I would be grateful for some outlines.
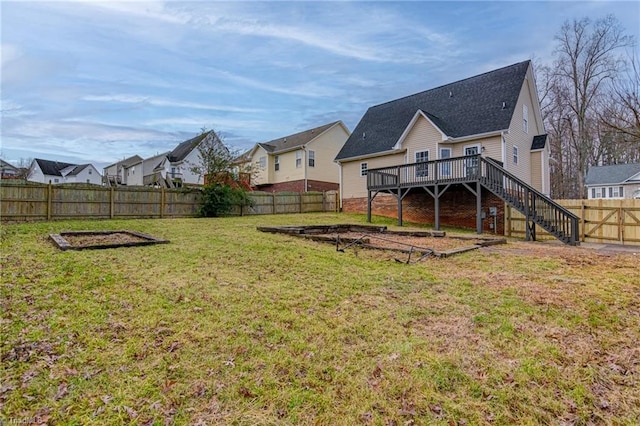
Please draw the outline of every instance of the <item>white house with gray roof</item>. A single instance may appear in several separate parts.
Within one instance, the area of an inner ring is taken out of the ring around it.
[[[80,183],[102,185],[102,177],[96,168],[91,164],[83,164],[79,165],[75,164],[39,159],[34,159],[31,164],[28,172],[27,179],[29,181],[44,183],[60,184],[67,183]]]
[[[640,163],[631,163],[629,164],[623,164],[600,166],[594,166],[589,169],[585,181],[585,185],[587,189],[587,199],[640,199]]]

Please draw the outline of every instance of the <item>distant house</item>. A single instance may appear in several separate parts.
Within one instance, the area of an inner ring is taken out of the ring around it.
[[[154,168],[158,174],[165,174],[173,185],[178,186],[193,184],[198,185],[204,184],[205,174],[205,168],[204,161],[198,148],[204,144],[209,144],[215,149],[224,150],[227,154],[228,150],[219,138],[214,131],[208,131],[181,143],[174,149]]]
[[[342,147],[349,136],[349,131],[341,121],[336,121],[325,125],[270,141],[256,144],[253,148],[241,155],[236,162],[251,166],[252,174],[251,184],[256,189],[269,192],[284,191],[292,191],[299,192],[337,190],[339,186],[339,167],[333,160]]]
[[[136,170],[135,165],[140,163],[143,159],[139,155],[135,155],[112,164],[103,169],[103,174],[104,184],[108,186],[112,186],[136,184]],[[138,167],[138,175],[142,178],[142,174]]]
[[[628,164],[623,164],[600,166],[594,166],[589,169],[585,181],[585,185],[587,189],[587,195],[588,199],[640,199],[640,163],[632,163]]]
[[[21,173],[20,169],[5,161],[0,158],[0,177],[4,179],[15,179],[19,177]]]
[[[34,159],[29,169],[27,180],[35,182],[59,184],[68,183],[81,183],[102,185],[102,177],[96,168],[91,164],[83,164],[79,165],[75,164],[54,161],[39,159]]]

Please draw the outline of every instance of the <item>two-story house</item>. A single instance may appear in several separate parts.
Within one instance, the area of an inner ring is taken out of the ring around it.
[[[339,186],[339,176],[340,168],[333,160],[342,147],[349,136],[349,131],[340,120],[311,129],[262,143],[258,143],[250,150],[239,157],[238,163],[250,164],[250,169],[252,174],[251,185],[258,190],[271,192],[288,191],[300,192],[337,190]]]
[[[438,228],[440,219],[448,225],[476,228],[480,231],[503,232],[505,199],[518,209],[527,209],[528,231],[535,233],[533,222],[546,214],[539,211],[538,218],[531,214],[533,193],[538,206],[551,201],[545,195],[550,193],[549,172],[549,147],[543,125],[531,61],[525,61],[378,105],[369,108],[335,159],[340,166],[342,210],[349,212],[365,212],[388,216],[397,216],[402,224],[402,215],[414,222],[435,223]]]
[[[84,164],[78,165],[69,163],[38,159],[34,159],[31,163],[26,180],[35,182],[59,184],[68,183],[80,183],[102,185],[102,177],[96,168],[91,164]]]
[[[103,178],[104,184],[108,186],[131,185],[136,185],[136,166],[142,161],[142,157],[135,155],[106,166],[103,170]],[[141,178],[141,171],[138,165],[138,174]]]

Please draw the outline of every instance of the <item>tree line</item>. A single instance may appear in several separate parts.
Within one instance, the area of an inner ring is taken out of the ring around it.
[[[554,60],[552,64],[536,64],[536,76],[543,119],[548,136],[551,152],[550,166],[552,199],[584,198],[586,174],[591,166],[640,162],[640,66],[636,49],[636,40],[625,32],[617,19],[611,15],[594,21],[584,18],[565,22],[555,36]]]

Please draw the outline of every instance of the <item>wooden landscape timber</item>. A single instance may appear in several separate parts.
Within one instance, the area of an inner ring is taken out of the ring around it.
[[[151,235],[146,234],[134,231],[122,230],[114,230],[112,231],[65,231],[58,234],[50,234],[49,236],[56,246],[63,251],[70,250],[101,249],[140,246],[169,243],[169,241],[157,238]]]
[[[340,224],[336,225],[287,226],[257,227],[260,232],[279,233],[305,238],[314,241],[336,244],[336,250],[342,252],[352,247],[357,247],[366,249],[388,251],[403,253],[409,255],[405,263],[411,263],[411,257],[415,254],[420,256],[414,263],[431,256],[441,258],[447,257],[484,247],[499,244],[506,244],[506,238],[475,236],[448,236],[448,240],[469,241],[469,245],[446,248],[425,247],[417,242],[426,242],[419,239],[436,238],[444,240],[446,236],[445,231],[402,231],[388,230],[386,226]],[[440,247],[446,245],[441,243]]]

